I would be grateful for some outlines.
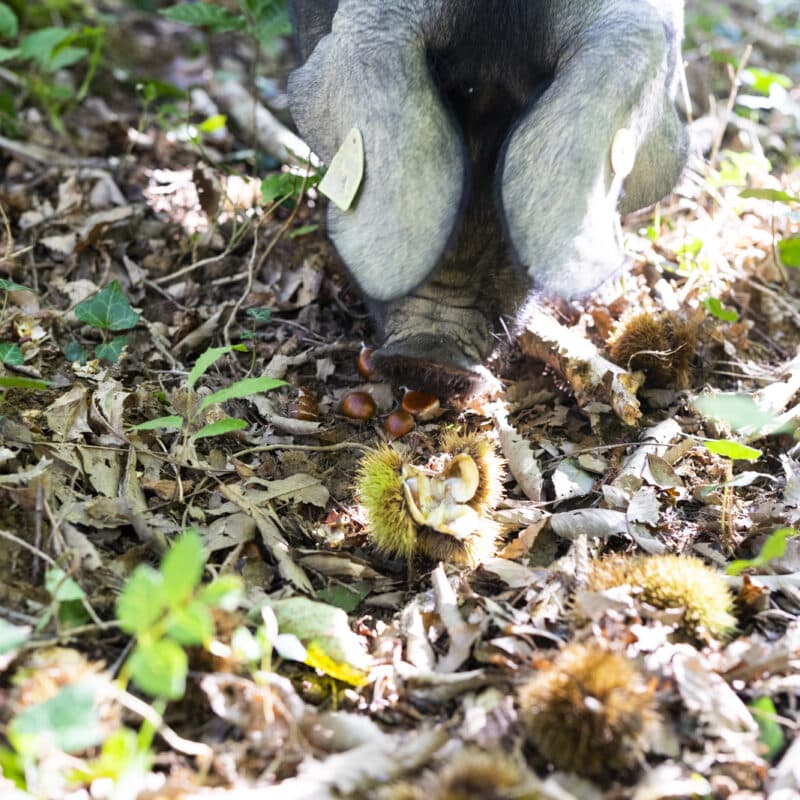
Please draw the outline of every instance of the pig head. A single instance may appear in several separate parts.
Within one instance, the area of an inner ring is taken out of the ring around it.
[[[317,155],[329,162],[353,127],[362,133],[366,169],[355,203],[346,211],[329,204],[328,232],[352,277],[367,300],[385,342],[375,357],[380,369],[399,382],[441,393],[471,393],[480,386],[500,329],[513,330],[536,293],[567,298],[584,296],[619,271],[624,263],[617,214],[650,205],[671,191],[686,161],[686,133],[673,104],[680,74],[681,0],[295,0],[290,4],[301,65],[289,78],[290,106],[299,129]]]

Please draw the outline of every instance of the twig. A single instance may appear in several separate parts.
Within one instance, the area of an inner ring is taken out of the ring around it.
[[[171,748],[186,755],[203,759],[210,760],[213,756],[213,749],[205,744],[189,740],[182,737],[164,722],[163,717],[150,705],[126,691],[114,686],[114,697],[121,705],[150,723]]]
[[[245,449],[232,454],[232,458],[240,458],[245,455],[262,452],[271,452],[277,450],[290,450],[320,452],[331,452],[350,449],[356,449],[365,452],[370,452],[373,448],[370,446],[355,442],[341,442],[331,445],[282,444],[263,445]]]
[[[741,77],[752,53],[752,44],[748,44],[741,59],[738,67],[732,78],[732,83],[730,92],[727,101],[724,113],[714,140],[708,162],[709,167],[713,166],[716,162],[728,124],[730,120],[738,93]]]

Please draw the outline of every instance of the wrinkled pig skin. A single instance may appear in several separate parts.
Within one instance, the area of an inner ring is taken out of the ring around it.
[[[289,79],[290,104],[298,129],[320,157],[329,162],[354,126],[364,138],[365,176],[354,204],[348,212],[329,204],[327,232],[367,301],[383,339],[375,364],[397,382],[443,394],[470,394],[480,389],[500,331],[516,330],[535,296],[581,298],[617,273],[624,264],[617,215],[656,203],[674,187],[686,159],[687,137],[674,103],[679,81],[683,4],[675,0],[343,0],[295,0],[290,4],[300,65]],[[612,143],[619,129],[627,129],[632,170],[616,175],[611,164]]]

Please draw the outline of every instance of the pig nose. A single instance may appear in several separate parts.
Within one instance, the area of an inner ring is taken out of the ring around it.
[[[445,335],[418,334],[400,339],[391,339],[373,355],[374,363],[381,373],[397,385],[404,385],[411,389],[423,390],[441,397],[469,397],[498,387],[497,381],[479,360],[471,358],[465,353],[463,343]]]

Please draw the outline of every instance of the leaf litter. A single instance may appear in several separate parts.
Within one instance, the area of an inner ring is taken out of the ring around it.
[[[504,797],[793,797],[800,791],[797,700],[800,663],[800,540],[788,533],[779,548],[773,535],[800,525],[798,422],[799,273],[776,258],[797,235],[798,171],[782,154],[798,148],[798,73],[783,39],[745,2],[731,21],[755,37],[751,63],[794,71],[788,101],[750,125],[745,115],[720,119],[730,76],[699,49],[689,49],[687,72],[699,128],[726,133],[710,169],[694,164],[656,226],[651,215],[625,220],[634,271],[617,293],[565,311],[557,328],[538,317],[503,370],[504,392],[421,425],[394,445],[416,464],[435,456],[440,430],[452,426],[482,431],[497,445],[507,464],[506,493],[494,515],[505,531],[498,553],[473,571],[387,559],[370,546],[369,522],[352,494],[360,457],[384,439],[379,423],[354,423],[338,413],[342,397],[354,388],[370,392],[383,416],[401,399],[389,384],[363,382],[355,367],[361,344],[375,339],[364,308],[318,231],[290,238],[278,233],[320,224],[315,202],[262,215],[252,166],[227,158],[248,141],[253,104],[243,72],[205,87],[210,110],[226,108],[231,123],[197,149],[176,135],[179,120],[144,119],[130,89],[113,112],[98,95],[64,121],[78,136],[3,139],[5,232],[0,340],[18,346],[22,363],[4,359],[2,378],[46,380],[40,390],[4,384],[0,440],[0,701],[2,728],[0,795],[100,797],[112,754],[126,753],[131,797],[438,797],[472,766],[484,781],[481,753],[513,777]],[[660,720],[639,773],[596,782],[552,768],[523,737],[517,692],[531,677],[556,668],[558,650],[589,642],[635,662],[659,700]],[[234,610],[214,609],[214,638],[189,649],[187,694],[164,709],[116,682],[131,644],[116,624],[116,599],[138,566],[158,563],[181,532],[196,529],[207,559],[206,576],[238,575],[247,601]],[[737,559],[747,566],[727,580],[736,602],[737,630],[729,637],[681,637],[684,610],[645,604],[638,585],[588,590],[592,564],[606,554],[692,554],[720,572]],[[689,389],[653,386],[633,362],[612,364],[607,344],[621,318],[682,309],[700,313]],[[280,160],[303,149],[280,119],[258,104],[260,146]],[[261,374],[287,383],[264,394],[213,394]],[[29,793],[20,790],[7,752],[36,752]],[[160,20],[152,28],[171,54],[194,42]],[[249,352],[228,352],[198,372],[203,350],[244,340]],[[316,419],[292,416],[300,390],[314,397]],[[152,751],[132,745],[145,720],[154,737]],[[203,426],[221,423],[225,435],[196,438]],[[763,698],[779,738],[765,736]],[[723,101],[708,105],[701,77]],[[175,76],[187,65],[173,55],[166,65]],[[709,451],[711,441],[735,444],[734,450]],[[171,417],[171,427],[132,426]],[[54,733],[25,744],[26,731]],[[128,337],[114,352],[110,332]],[[719,48],[741,55],[724,35]],[[780,167],[770,170],[763,148]]]

